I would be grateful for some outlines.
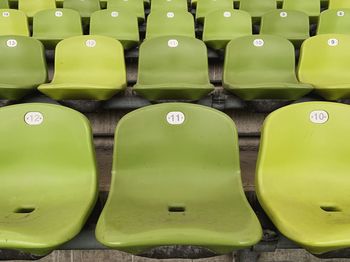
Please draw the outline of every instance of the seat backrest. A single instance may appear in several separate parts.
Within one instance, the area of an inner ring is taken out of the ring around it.
[[[298,77],[301,82],[318,86],[341,85],[350,83],[350,74],[348,73],[350,69],[350,54],[349,50],[350,44],[350,35],[332,34],[323,34],[307,39],[301,47],[298,70]]]
[[[28,36],[30,35],[27,18],[24,12],[20,11],[21,10],[9,9],[1,9],[0,12],[0,35],[19,35]]]
[[[297,81],[295,73],[295,56],[293,44],[282,37],[269,35],[260,35],[256,36],[248,36],[235,39],[229,42],[226,48],[226,52],[224,65],[223,82],[227,83],[250,84],[274,82],[279,82],[283,83],[287,82],[292,83],[296,83]]]
[[[302,0],[283,0],[283,9],[288,10],[295,10],[304,12],[310,16],[318,16],[320,13],[321,5],[320,0],[306,0],[308,1]]]
[[[78,11],[80,13],[81,17],[85,18],[90,17],[92,13],[101,9],[100,2],[99,0],[86,0],[82,1],[72,0],[64,0],[63,5],[64,8],[71,9]]]
[[[124,51],[122,46],[119,41],[109,37],[93,35],[86,36],[78,36],[65,39],[58,44],[56,48],[55,59],[55,73],[52,83],[62,83],[81,84],[86,83],[118,87],[126,85],[126,77],[124,57]]]
[[[81,35],[83,34],[80,14],[76,11],[71,9],[51,9],[41,11],[35,14],[33,18],[33,37],[57,36],[66,37]]]
[[[276,0],[240,0],[239,9],[247,12],[251,14],[251,16],[256,17],[260,17],[266,13],[270,11],[275,10],[277,7]]]
[[[18,0],[18,9],[24,12],[28,17],[32,17],[39,11],[41,11],[47,9],[52,9],[56,8],[56,1],[54,0],[30,0],[32,1],[24,0]]]
[[[9,7],[9,5],[8,0],[0,0],[0,9],[8,9]]]
[[[200,0],[199,2],[198,0],[196,11],[196,20],[199,20],[199,22],[203,22],[204,21],[204,17],[209,13],[216,10],[217,9],[227,9],[231,10],[233,7],[233,0]]]
[[[178,35],[191,37],[195,37],[195,28],[194,19],[191,13],[187,12],[179,11],[154,11],[148,16],[147,20],[146,39],[162,36],[171,35]]]
[[[188,10],[187,0],[153,0],[151,6],[151,13],[155,11],[159,11],[166,12],[166,11],[187,12]]]
[[[168,83],[175,84],[208,84],[209,81],[207,50],[205,44],[201,41],[192,37],[176,36],[165,36],[150,39],[143,42],[140,47],[138,73],[138,79],[137,83],[145,85],[151,84],[152,85]]]
[[[317,34],[350,34],[350,8],[346,9],[331,9],[323,11],[320,16],[317,30]]]
[[[115,10],[122,9],[120,8],[129,10],[129,12],[132,12],[136,14],[139,19],[143,20],[145,17],[144,5],[144,1],[142,0],[108,0],[107,5],[107,9]]]
[[[340,9],[349,8],[350,10],[350,2],[347,0],[329,0],[329,5],[328,9]]]
[[[2,86],[4,85],[26,87],[36,86],[47,81],[47,74],[46,63],[43,45],[36,39],[24,36],[0,36],[0,82]]]

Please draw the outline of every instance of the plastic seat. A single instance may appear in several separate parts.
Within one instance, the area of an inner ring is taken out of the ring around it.
[[[60,41],[66,38],[83,34],[82,26],[80,14],[76,11],[71,9],[53,9],[41,11],[35,14],[33,18],[33,37],[43,42],[46,47],[54,47]]]
[[[329,0],[329,7],[327,8],[332,9],[340,9],[349,8],[350,10],[350,2],[347,0]]]
[[[201,23],[205,22],[204,21],[205,16],[211,12],[212,12],[218,9],[226,9],[231,10],[233,7],[233,0],[201,0],[197,3],[196,14],[196,20]]]
[[[238,37],[244,36],[252,34],[252,22],[251,17],[248,12],[238,10],[228,9],[220,9],[222,10],[217,10],[210,13],[205,17],[203,33],[203,41],[209,46],[215,49],[224,49],[229,41]]]
[[[195,37],[195,26],[194,19],[191,13],[187,12],[181,12],[183,11],[176,12],[168,11],[170,12],[162,11],[154,11],[156,12],[151,12],[147,19],[146,39],[150,39],[156,37],[164,36],[169,35],[174,35],[178,36],[178,35],[190,37]]]
[[[0,12],[0,35],[17,35],[28,36],[30,35],[27,18],[24,12],[20,11],[21,10],[7,9],[1,9]]]
[[[101,9],[99,0],[85,0],[81,1],[73,0],[64,0],[63,7],[68,9],[72,9],[78,11],[83,19],[84,20],[90,18],[91,14]]]
[[[279,36],[265,35],[251,36],[238,38],[233,40],[227,45],[224,65],[223,82],[223,86],[228,90],[245,100],[266,99],[272,99],[295,100],[309,93],[312,89],[311,85],[299,83],[296,77],[295,70],[295,56],[294,47],[291,42]]]
[[[156,11],[167,12],[165,11],[187,12],[188,10],[187,0],[152,0],[151,9],[151,13]]]
[[[316,92],[327,100],[334,100],[350,98],[350,77],[349,73],[350,67],[350,54],[349,50],[350,44],[350,35],[332,34],[322,34],[306,40],[302,46],[300,53],[300,57],[298,75],[301,82],[311,84],[315,87],[315,92]]]
[[[51,83],[39,86],[39,91],[56,100],[81,100],[85,99],[94,100],[107,100],[126,86],[126,75],[123,48],[120,42],[108,37],[87,35],[89,36],[79,36],[65,39],[58,44],[56,48],[55,59],[55,71],[53,79]]]
[[[332,10],[326,10],[321,13],[317,30],[317,34],[350,34],[350,9],[334,9]]]
[[[152,101],[168,99],[175,99],[198,100],[213,90],[213,85],[211,85],[209,79],[207,51],[205,44],[201,41],[192,37],[176,36],[166,36],[162,37],[153,38],[142,43],[140,47],[138,71],[138,78],[134,90],[139,94]]]
[[[232,120],[223,113],[207,107],[197,105],[180,103],[164,103],[143,108],[130,113],[123,118],[118,124],[115,135],[113,174],[111,187],[107,202],[97,224],[96,233],[97,239],[106,246],[135,254],[139,254],[151,248],[159,246],[184,245],[202,246],[216,253],[221,254],[253,245],[261,239],[261,228],[258,220],[245,197],[240,176],[238,140],[236,129]]]
[[[101,10],[96,12],[92,14],[90,22],[90,35],[102,35],[111,37],[116,39],[120,41],[125,49],[129,49],[138,45],[139,41],[139,37],[138,20],[136,15],[132,15],[126,10],[122,10],[114,11],[110,10]]]
[[[97,176],[91,130],[87,119],[81,114],[65,107],[49,104],[32,104],[22,104],[0,108],[0,120],[2,124],[0,128],[0,156],[1,160],[0,171],[1,177],[0,192],[0,249],[16,249],[36,255],[44,255],[76,236],[82,228],[93,207],[97,197]]]
[[[316,17],[317,19],[320,14],[321,5],[320,0],[306,0],[308,1],[302,0],[283,0],[283,6],[282,8],[286,10],[292,10],[301,11],[305,13],[310,17],[315,19]]]
[[[8,9],[9,7],[9,5],[8,0],[0,0],[0,9]]]
[[[18,9],[24,12],[27,16],[27,17],[31,18],[38,12],[47,9],[55,9],[56,7],[56,1],[54,0],[29,0],[31,1],[25,0],[18,0]]]
[[[266,13],[262,18],[260,32],[260,34],[264,34],[277,35],[286,38],[298,46],[306,39],[310,37],[310,33],[309,18],[307,14],[303,12],[291,10],[276,10]]]
[[[132,12],[137,15],[138,18],[140,22],[144,21],[145,19],[144,3],[143,0],[108,0],[107,7],[107,9],[114,10],[125,9],[129,11],[130,12]]]
[[[264,124],[257,168],[256,181],[256,187],[258,198],[265,211],[278,229],[287,237],[314,254],[319,254],[339,249],[350,247],[350,237],[349,204],[349,164],[348,157],[350,153],[349,135],[350,131],[349,119],[350,107],[342,104],[325,102],[308,102],[285,107],[274,112],[268,117]]]
[[[44,49],[40,41],[26,36],[0,36],[0,99],[17,100],[21,98],[28,93],[36,89],[38,85],[46,82],[47,78],[46,62],[45,60]]]
[[[251,15],[254,20],[258,20],[265,14],[276,9],[277,9],[277,5],[276,0],[240,0],[239,9],[247,12]]]

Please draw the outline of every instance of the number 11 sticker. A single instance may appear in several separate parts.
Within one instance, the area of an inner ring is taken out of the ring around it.
[[[185,119],[185,115],[181,112],[169,112],[166,117],[167,122],[172,125],[180,125],[184,123]]]

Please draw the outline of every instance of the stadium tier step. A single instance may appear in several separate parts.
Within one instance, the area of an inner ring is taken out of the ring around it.
[[[334,34],[323,34],[307,39],[303,44],[301,48],[299,65],[298,70],[298,77],[301,82],[313,85],[316,93],[328,100],[346,99],[350,98],[350,76],[349,72],[350,68],[350,52],[349,54],[350,39],[350,35]]]
[[[132,13],[136,14],[139,20],[139,22],[143,22],[145,19],[144,3],[143,0],[108,0],[107,5],[107,9],[113,10],[125,9],[132,14]]]
[[[137,84],[133,87],[137,93],[151,101],[172,99],[197,100],[214,90],[213,85],[209,82],[209,77],[207,51],[205,44],[201,41],[192,37],[178,36],[166,36],[149,39],[142,43],[140,47]]]
[[[148,16],[147,20],[146,35],[146,39],[149,39],[162,36],[173,35],[180,36],[195,37],[195,26],[194,19],[191,13],[184,11],[159,11],[161,10],[152,12]]]
[[[290,239],[314,254],[318,254],[350,247],[350,221],[347,219],[349,215],[349,162],[350,148],[349,139],[350,127],[349,123],[350,107],[341,103],[319,102],[310,102],[287,106],[272,113],[265,121],[262,132],[262,138],[257,166],[256,181],[256,189],[259,201],[267,214],[280,232]]]
[[[40,85],[38,89],[43,93],[56,100],[107,100],[126,86],[126,74],[123,47],[119,41],[109,37],[93,35],[81,36],[68,38],[62,41],[57,45],[55,53],[55,70],[53,79],[51,83]]]
[[[350,10],[350,2],[347,0],[329,0],[329,9],[340,9],[349,8]]]
[[[257,35],[238,38],[233,40],[227,45],[223,73],[223,86],[229,91],[245,100],[270,99],[297,100],[312,91],[312,86],[308,84],[301,84],[297,79],[295,72],[295,56],[294,47],[291,42],[282,37],[269,35]]]
[[[283,6],[282,8],[286,10],[292,10],[301,11],[307,14],[310,18],[312,22],[317,22],[317,20],[320,14],[321,6],[320,0],[283,0]]]
[[[0,9],[6,9],[10,8],[9,5],[8,0],[0,0]]]
[[[90,35],[102,35],[111,37],[116,39],[120,41],[125,49],[129,49],[138,45],[140,39],[139,35],[138,20],[136,14],[130,14],[130,12],[124,8],[113,11],[112,9],[105,10],[101,10],[93,13],[90,20]]]
[[[350,9],[329,9],[331,10],[326,10],[322,12],[320,16],[317,30],[317,34],[350,34]]]
[[[271,11],[277,9],[277,5],[276,0],[240,0],[239,5],[239,9],[248,12],[252,17],[254,22],[258,22],[262,16],[266,13]]]
[[[263,15],[262,18],[260,30],[260,34],[264,34],[277,35],[285,38],[289,40],[298,47],[301,45],[304,40],[310,37],[309,16],[305,13],[300,11],[288,10],[274,10]]]
[[[238,10],[228,9],[220,9],[209,13],[205,18],[203,32],[203,41],[210,47],[214,49],[224,49],[229,41],[238,37],[249,35],[252,35],[252,23],[251,16],[247,12]]]
[[[56,1],[54,0],[29,0],[31,1],[25,0],[18,0],[18,9],[24,12],[27,16],[27,17],[31,18],[39,11],[41,11],[47,9],[55,9],[56,7]]]
[[[25,13],[19,10],[11,9],[0,9],[0,35],[17,35],[28,36],[30,35],[28,23]]]
[[[155,11],[178,12],[187,12],[188,10],[187,0],[152,0],[151,9],[151,13]]]
[[[218,254],[228,253],[235,249],[248,247],[260,241],[262,231],[258,220],[245,197],[241,181],[237,130],[233,121],[223,113],[207,107],[192,104],[178,103],[164,103],[143,108],[127,114],[118,124],[115,135],[112,183],[107,202],[99,219],[96,230],[96,238],[106,246],[135,254],[139,254],[157,246],[184,245],[202,246]]]
[[[90,17],[92,13],[101,9],[100,2],[99,0],[85,0],[81,1],[73,0],[64,0],[63,5],[64,8],[71,9],[75,10],[79,12],[83,20],[87,21]]]
[[[196,20],[201,23],[205,22],[204,21],[205,16],[211,12],[216,10],[219,9],[226,9],[231,10],[233,7],[233,1],[231,0],[201,0],[197,3],[196,14]]]
[[[47,73],[45,57],[43,45],[36,39],[24,36],[0,36],[0,99],[17,100],[21,98],[28,93],[29,93],[37,88],[37,86],[47,81]]]
[[[36,255],[45,255],[76,236],[82,228],[93,207],[97,197],[97,177],[91,129],[87,120],[82,114],[61,106],[46,104],[22,104],[0,108],[0,145],[0,156],[2,160],[0,166],[1,181],[0,186],[0,249],[13,249]]]
[[[33,18],[33,37],[41,41],[48,49],[53,48],[57,45],[58,42],[66,38],[74,36],[82,35],[83,33],[81,18],[79,12],[71,9],[50,9],[37,12]]]

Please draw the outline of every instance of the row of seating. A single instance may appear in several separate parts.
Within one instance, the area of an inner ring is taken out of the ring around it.
[[[108,247],[136,254],[158,246],[181,245],[202,246],[218,254],[222,254],[254,245],[261,239],[262,229],[256,216],[245,197],[240,174],[238,137],[236,128],[232,120],[223,113],[207,107],[182,103],[164,103],[136,110],[122,118],[116,127],[111,186],[107,202],[97,223],[96,239]],[[0,166],[1,181],[0,186],[0,249],[15,249],[43,256],[76,236],[83,226],[96,202],[98,179],[90,126],[86,118],[74,110],[57,105],[32,103],[9,106],[0,109],[0,156],[2,160]],[[289,106],[273,112],[264,123],[257,167],[256,188],[260,203],[276,226],[283,234],[311,252],[318,254],[343,248],[350,247],[350,223],[348,218],[349,180],[348,176],[350,147],[348,140],[350,106],[327,102],[309,102]]]

